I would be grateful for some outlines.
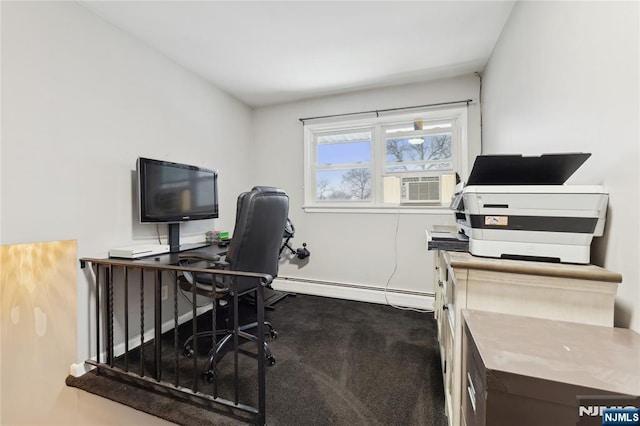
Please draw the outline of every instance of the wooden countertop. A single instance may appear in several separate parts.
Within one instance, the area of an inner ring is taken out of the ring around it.
[[[565,278],[598,281],[616,283],[622,282],[622,275],[594,265],[584,265],[528,261],[478,257],[464,252],[445,252],[444,255],[447,262],[454,268],[461,268],[531,275],[538,275]]]

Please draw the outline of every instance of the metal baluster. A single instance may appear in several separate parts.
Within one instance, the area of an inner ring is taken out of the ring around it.
[[[144,268],[139,271],[141,276],[140,281],[140,352],[140,376],[143,377],[145,376],[144,365],[144,280]]]
[[[193,381],[192,390],[194,393],[198,392],[198,373],[197,360],[198,354],[197,321],[196,303],[197,289],[195,284],[191,286],[192,294],[192,332],[193,338],[192,342],[193,358]],[[194,273],[193,279],[195,283],[196,278]]]
[[[216,335],[217,327],[217,302],[215,289],[216,289],[216,274],[212,273],[213,292],[211,297],[212,307],[211,314],[212,312],[212,322],[211,326],[213,331],[212,334],[212,351],[216,352],[217,338],[217,333]],[[213,396],[217,398],[218,390],[217,373],[215,379],[212,384],[213,389]],[[216,356],[213,357],[211,367],[215,373],[217,370],[217,353]]]
[[[234,343],[234,401],[237,406],[239,399],[239,370],[238,366],[239,359],[238,355],[239,351],[239,329],[238,298],[236,280],[232,280],[233,300],[233,307],[234,311],[233,315],[234,329],[233,337]]]
[[[258,324],[257,331],[258,340],[257,344],[258,354],[258,424],[265,424],[266,420],[266,413],[265,406],[266,402],[265,389],[265,370],[264,325],[265,318],[264,311],[264,289],[261,280],[255,279],[258,281],[257,292],[257,320]]]
[[[96,270],[95,293],[95,297],[96,307],[95,305],[96,313],[96,361],[99,365],[100,361],[100,310],[101,312],[100,305],[100,273],[101,269],[100,265],[95,265]]]
[[[162,286],[162,272],[160,269],[156,269],[155,277],[154,300],[155,309],[154,310],[154,351],[155,377],[157,381],[162,381],[162,344],[161,340],[162,308],[161,290]]]
[[[179,383],[179,345],[178,326],[179,328],[178,319],[178,272],[176,272],[174,276],[173,285],[174,299],[173,297],[174,305],[174,341],[175,363],[175,386],[178,387]]]
[[[125,371],[129,371],[129,365],[128,361],[129,351],[129,309],[128,300],[129,268],[126,266],[124,266],[124,311],[125,319],[124,317],[125,339],[124,368]]]
[[[113,266],[109,264],[109,267],[107,271],[108,275],[108,318],[108,328],[107,357],[108,357],[107,361],[110,367],[113,367],[114,363],[114,332],[113,327],[114,323],[113,319],[114,315],[113,308]]]

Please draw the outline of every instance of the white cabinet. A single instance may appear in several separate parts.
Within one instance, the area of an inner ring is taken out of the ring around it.
[[[576,265],[483,258],[471,256],[467,253],[441,251],[436,251],[436,304],[435,308],[444,380],[446,410],[450,425],[461,425],[462,347],[462,332],[461,309],[469,309],[606,326],[613,326],[614,299],[618,284],[622,279],[621,275],[593,265]]]

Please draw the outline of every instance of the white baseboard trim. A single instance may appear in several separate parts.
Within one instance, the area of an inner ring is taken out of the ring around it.
[[[391,289],[378,288],[362,286],[355,284],[332,282],[286,277],[278,277],[273,281],[272,286],[275,290],[286,292],[321,296],[389,305],[401,308],[412,308],[421,310],[432,311],[434,310],[435,299],[433,294]]]
[[[70,367],[70,375],[77,378],[87,373],[95,368],[95,367],[87,364],[83,362],[83,363],[72,364]]]

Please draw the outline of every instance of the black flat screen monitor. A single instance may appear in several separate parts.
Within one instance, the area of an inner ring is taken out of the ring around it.
[[[218,218],[217,171],[190,165],[139,157],[137,163],[139,214],[140,223],[175,223],[185,221]]]

